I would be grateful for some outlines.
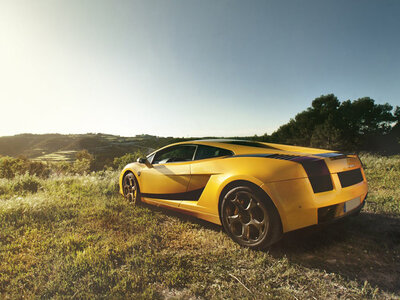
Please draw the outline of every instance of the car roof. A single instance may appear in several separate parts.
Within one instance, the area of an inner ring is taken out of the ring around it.
[[[180,142],[168,145],[160,149],[163,149],[172,146],[189,144],[196,145],[203,145],[217,147],[229,150],[231,150],[235,155],[242,154],[269,153],[290,154],[308,154],[310,155],[318,153],[326,153],[333,152],[330,150],[318,149],[314,148],[295,146],[262,142],[246,140],[236,139],[200,139],[198,140],[193,140]],[[159,149],[152,153],[159,151]]]
[[[178,145],[191,144],[199,145],[203,145],[217,147],[233,151],[236,154],[246,153],[253,152],[265,152],[265,150],[278,150],[278,149],[269,144],[254,141],[234,139],[200,139],[198,140],[194,140],[175,143],[167,146],[166,147]],[[266,151],[269,152],[271,151]]]

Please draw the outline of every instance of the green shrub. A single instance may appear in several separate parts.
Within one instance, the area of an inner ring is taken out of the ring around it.
[[[73,164],[73,169],[75,173],[83,175],[84,174],[88,173],[91,169],[91,162],[90,160],[86,158],[81,158],[83,159],[76,160]]]
[[[139,150],[133,153],[127,153],[124,155],[123,156],[114,158],[113,164],[116,169],[122,169],[128,164],[136,161],[138,158],[146,156]]]
[[[31,175],[27,173],[23,174],[25,175],[17,175],[11,182],[11,186],[13,191],[17,194],[24,194],[27,192],[36,193],[42,186],[42,185],[39,179],[36,175]]]
[[[23,167],[22,161],[23,160],[9,157],[3,157],[1,158],[0,159],[0,178],[5,178],[9,179],[14,178],[16,174],[22,173]]]
[[[75,155],[76,160],[80,160],[87,159],[90,161],[93,161],[94,160],[94,156],[91,154],[85,149],[84,150],[78,151]]]
[[[73,164],[69,162],[63,161],[59,161],[61,162],[55,162],[51,163],[50,167],[52,172],[56,175],[69,175],[74,173],[73,166]]]
[[[31,161],[27,160],[28,172],[32,175],[36,175],[39,177],[44,178],[48,178],[49,176],[51,171],[48,165],[42,162],[36,161]]]
[[[9,180],[4,179],[0,179],[0,197],[2,198],[6,195],[11,195],[13,194],[11,186]]]
[[[48,178],[51,171],[48,165],[45,163],[37,161],[34,161],[24,158],[0,157],[0,178],[4,178],[11,179],[18,175],[28,173],[31,175],[36,175],[42,178]]]

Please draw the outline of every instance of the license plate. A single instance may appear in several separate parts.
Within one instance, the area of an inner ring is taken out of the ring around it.
[[[352,210],[359,206],[361,201],[360,198],[361,197],[356,197],[358,198],[355,198],[351,200],[345,202],[344,205],[344,212],[347,212]]]

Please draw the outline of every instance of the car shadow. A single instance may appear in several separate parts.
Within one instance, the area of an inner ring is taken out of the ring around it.
[[[141,202],[140,205],[149,209],[154,212],[162,213],[163,214],[169,216],[175,217],[184,222],[188,222],[194,224],[196,224],[207,229],[214,230],[212,231],[218,232],[223,231],[223,230],[222,226],[203,220],[189,214],[185,214],[185,213],[178,210],[174,210],[174,208],[167,208],[160,206],[153,205]]]
[[[353,280],[363,283],[367,280],[371,285],[385,291],[395,293],[400,292],[400,218],[384,215],[368,213],[361,213],[360,215],[352,217],[327,225],[310,227],[285,234],[281,240],[267,251],[274,257],[278,258],[287,257],[290,262],[311,268],[319,269],[331,273],[336,273]]]
[[[396,294],[400,292],[400,219],[393,216],[361,212],[358,216],[343,219],[332,224],[314,226],[294,231],[284,234],[281,240],[264,251],[275,258],[279,259],[285,257],[291,262],[309,268],[317,269],[331,273],[335,273],[347,278],[358,281],[362,285],[366,280],[374,287],[384,291]],[[171,210],[146,204],[141,204],[156,212],[160,212],[169,216],[175,217],[183,221],[192,223],[217,232],[223,231],[222,227],[195,217]]]

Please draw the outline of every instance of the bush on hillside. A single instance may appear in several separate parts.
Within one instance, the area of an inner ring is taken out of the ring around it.
[[[5,178],[10,179],[15,177],[15,176],[27,173],[30,175],[37,175],[38,177],[45,178],[49,177],[51,171],[48,165],[45,163],[37,161],[32,161],[28,159],[24,158],[0,157],[0,178]]]
[[[92,161],[86,158],[81,158],[83,159],[76,160],[73,164],[72,168],[74,172],[74,173],[79,174],[81,175],[86,174],[91,171],[91,165]]]
[[[14,178],[16,174],[20,173],[22,169],[21,161],[17,159],[9,157],[4,157],[0,158],[0,178],[5,178],[9,179]]]
[[[31,175],[35,175],[41,178],[48,178],[51,172],[51,171],[50,167],[46,164],[42,162],[38,161],[35,161],[25,160],[26,164],[27,162],[28,169],[28,173]]]
[[[124,155],[123,156],[114,158],[113,164],[116,169],[122,169],[128,164],[136,161],[138,158],[146,156],[139,150],[133,153],[127,153]]]
[[[73,168],[73,164],[65,161],[61,161],[59,162],[55,162],[51,163],[50,167],[52,172],[57,175],[70,175],[74,173]]]
[[[25,193],[28,192],[32,193],[36,193],[39,189],[42,186],[40,181],[36,175],[30,175],[28,172],[22,175],[17,175],[12,182],[12,190],[17,194]]]
[[[85,149],[84,150],[78,151],[75,155],[76,160],[81,160],[86,159],[90,161],[92,161],[94,158],[95,157],[91,154]]]

